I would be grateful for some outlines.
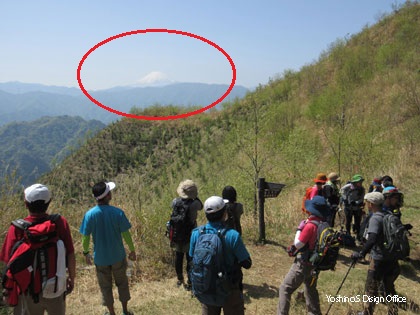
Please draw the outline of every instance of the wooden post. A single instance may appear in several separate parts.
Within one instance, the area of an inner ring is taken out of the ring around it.
[[[264,208],[265,198],[264,189],[265,191],[265,178],[260,178],[259,177],[257,186],[258,190],[258,195],[259,215],[259,243],[264,244],[266,240],[265,229]]]

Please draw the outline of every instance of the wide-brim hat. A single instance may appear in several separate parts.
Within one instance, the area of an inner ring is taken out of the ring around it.
[[[180,197],[184,199],[196,199],[198,195],[198,191],[197,186],[192,180],[188,179],[183,181],[178,185],[177,192]]]
[[[312,180],[316,183],[326,183],[328,179],[327,178],[326,174],[324,173],[318,173],[316,176],[316,178]]]
[[[360,174],[357,174],[353,176],[351,180],[351,183],[355,183],[364,181],[363,175],[362,177]]]
[[[325,218],[332,214],[329,206],[325,198],[321,196],[317,195],[312,198],[305,201],[305,207],[307,211],[314,215],[318,217]]]
[[[331,181],[339,181],[341,179],[337,173],[333,172],[332,172],[328,174],[327,178]]]

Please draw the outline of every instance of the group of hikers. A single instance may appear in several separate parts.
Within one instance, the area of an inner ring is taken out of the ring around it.
[[[386,254],[383,247],[385,235],[383,222],[388,214],[400,218],[404,195],[393,183],[392,178],[387,176],[374,180],[366,194],[363,185],[364,178],[358,174],[340,188],[340,177],[335,173],[319,173],[314,180],[314,186],[306,191],[302,209],[307,216],[298,226],[292,245],[286,251],[295,260],[280,286],[277,314],[289,314],[292,294],[303,284],[308,314],[321,314],[317,283],[319,271],[310,258],[318,243],[320,225],[334,227],[337,211],[344,206],[346,235],[353,233],[362,249],[351,254],[353,264],[371,253],[364,294],[373,298],[381,291],[382,296],[396,296],[394,283],[400,272],[398,258]],[[243,277],[242,268],[249,269],[252,265],[251,257],[242,239],[241,216],[244,212],[242,203],[237,202],[237,192],[233,186],[225,186],[220,195],[211,196],[202,203],[198,196],[197,184],[189,179],[181,181],[176,191],[178,195],[171,203],[172,213],[167,224],[167,233],[175,259],[176,285],[190,291],[200,302],[203,315],[221,314],[222,309],[225,315],[244,315]],[[0,254],[0,258],[7,266],[3,279],[4,294],[9,304],[14,306],[14,315],[43,315],[45,310],[50,315],[65,315],[65,297],[73,291],[76,274],[76,260],[71,232],[67,221],[63,216],[46,214],[51,200],[51,193],[46,185],[34,184],[24,190],[24,202],[29,213],[26,218],[14,221],[8,231]],[[83,254],[88,265],[94,263],[103,304],[108,309],[106,314],[115,315],[113,291],[113,280],[116,285],[124,315],[133,315],[128,309],[130,294],[127,273],[127,257],[124,241],[129,250],[128,259],[134,261],[137,257],[130,231],[131,225],[123,210],[111,205],[112,191],[116,186],[114,182],[99,182],[93,186],[92,193],[97,205],[85,213],[79,231],[82,236]],[[357,314],[373,314],[376,299],[364,303],[364,310]],[[208,223],[197,227],[197,213],[203,209]],[[397,302],[388,302],[388,314],[398,314]],[[46,265],[55,265],[54,272],[42,269]],[[91,237],[94,245],[93,256],[89,253]],[[22,257],[31,262],[22,267]],[[408,231],[412,226],[407,224],[403,227]],[[186,282],[184,275],[184,257],[185,258]],[[59,242],[64,246],[64,251],[60,250]],[[365,204],[369,214],[364,214]],[[52,288],[47,285],[54,280]]]

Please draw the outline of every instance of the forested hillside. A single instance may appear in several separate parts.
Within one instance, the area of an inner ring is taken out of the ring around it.
[[[172,276],[171,257],[164,231],[178,183],[188,177],[197,182],[201,199],[220,194],[225,185],[234,185],[238,192],[238,197],[244,205],[244,238],[250,245],[258,239],[255,202],[255,180],[260,177],[272,182],[280,182],[287,185],[278,198],[266,201],[266,232],[269,243],[284,244],[289,240],[300,217],[300,204],[304,191],[318,172],[339,172],[344,183],[355,173],[364,175],[366,187],[373,177],[388,174],[405,194],[404,219],[413,223],[412,261],[416,262],[406,268],[419,268],[419,222],[417,211],[420,200],[418,170],[420,158],[420,6],[417,2],[407,2],[404,7],[396,9],[392,15],[383,17],[375,24],[350,37],[336,40],[316,60],[297,71],[286,71],[244,98],[226,104],[221,111],[211,110],[203,114],[175,121],[145,121],[126,119],[112,123],[40,180],[53,188],[55,205],[78,230],[83,213],[93,204],[90,187],[94,182],[105,179],[117,182],[113,203],[125,209],[133,225],[133,236],[138,246],[143,279],[160,279]],[[186,111],[185,108],[155,106],[146,110],[133,111],[137,114],[165,116]],[[204,222],[204,215],[200,213],[199,222]]]
[[[20,177],[19,182],[24,185],[28,185],[60,163],[72,150],[76,150],[86,139],[93,136],[101,129],[105,127],[103,123],[94,120],[86,121],[79,117],[61,116],[59,117],[46,117],[30,122],[14,122],[0,127],[0,183],[5,175],[9,175],[15,172],[15,176]]]

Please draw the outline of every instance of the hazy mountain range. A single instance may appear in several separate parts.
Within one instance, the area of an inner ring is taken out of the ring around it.
[[[96,119],[106,123],[122,118],[94,104],[77,88],[73,88],[16,82],[0,83],[0,125],[15,121],[30,121],[45,116],[58,116],[62,115],[79,116],[87,120]],[[127,113],[134,107],[144,108],[153,105],[199,106],[203,107],[212,103],[218,99],[225,93],[229,86],[224,84],[182,83],[175,83],[163,86],[135,87],[126,86],[96,91],[89,91],[92,97],[101,103],[116,110]],[[230,93],[223,101],[227,101],[243,97],[250,90],[241,86],[235,86]]]

